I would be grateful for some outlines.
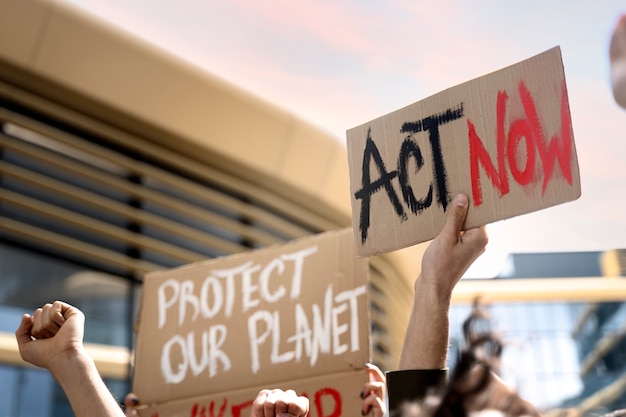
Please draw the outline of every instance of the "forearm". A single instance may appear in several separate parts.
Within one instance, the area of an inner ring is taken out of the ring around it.
[[[418,369],[442,369],[446,367],[449,339],[449,311],[451,295],[451,289],[442,289],[434,283],[426,280],[420,275],[416,281],[414,302],[405,337],[399,365],[399,370]]]
[[[72,354],[55,362],[54,366],[49,370],[63,389],[71,405],[76,417],[110,417],[114,416],[125,417],[122,411],[100,376],[93,360],[85,351],[81,350],[78,354]]]
[[[415,294],[413,306],[406,333],[399,365],[399,371],[387,372],[387,380],[389,407],[390,414],[399,415],[403,413],[402,406],[406,401],[421,401],[430,392],[439,388],[444,385],[447,378],[446,360],[448,351],[450,290],[441,288],[436,280],[428,280],[420,274],[415,283]]]

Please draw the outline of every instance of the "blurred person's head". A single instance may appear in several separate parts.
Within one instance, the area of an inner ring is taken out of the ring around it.
[[[622,14],[619,18],[613,30],[609,48],[610,74],[611,87],[614,98],[617,104],[626,109],[626,14]]]
[[[447,417],[504,416],[508,417],[529,416],[540,416],[534,406],[522,398],[497,376],[502,350],[502,343],[492,330],[488,311],[476,300],[473,306],[472,312],[463,324],[463,332],[465,343],[448,383],[440,390],[431,392],[422,402],[406,402],[402,408],[402,415],[393,417]]]

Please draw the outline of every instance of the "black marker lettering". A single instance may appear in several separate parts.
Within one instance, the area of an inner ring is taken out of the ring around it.
[[[437,183],[437,199],[439,204],[445,212],[447,208],[447,204],[451,201],[447,187],[447,175],[442,154],[440,141],[439,126],[445,124],[463,117],[463,102],[454,109],[449,109],[437,115],[427,117],[417,122],[408,122],[403,124],[401,131],[403,133],[416,133],[422,131],[428,131],[432,149],[433,167],[433,174]]]
[[[431,183],[427,196],[422,200],[417,200],[414,193],[408,178],[408,166],[409,158],[412,157],[415,159],[417,167],[416,172],[423,167],[424,161],[419,146],[412,138],[412,136],[407,136],[404,141],[401,148],[398,160],[398,176],[404,200],[407,204],[412,212],[416,214],[431,206],[432,200],[433,188]]]
[[[362,162],[362,182],[361,189],[354,194],[356,199],[361,201],[359,224],[362,244],[366,242],[370,223],[371,200],[372,196],[384,187],[387,195],[396,213],[402,222],[407,220],[407,215],[399,198],[393,187],[393,179],[398,177],[403,198],[413,214],[417,215],[431,206],[433,199],[433,183],[429,185],[428,193],[423,199],[418,200],[410,183],[408,170],[409,160],[414,157],[417,167],[416,172],[423,168],[424,160],[417,142],[413,138],[412,134],[424,131],[428,131],[432,151],[433,173],[436,183],[437,203],[446,211],[448,204],[451,200],[448,189],[447,176],[441,148],[439,126],[463,117],[463,102],[454,109],[449,109],[439,114],[430,116],[415,122],[407,122],[402,125],[401,132],[409,134],[402,143],[398,158],[398,165],[397,170],[387,171],[379,151],[371,136],[371,130],[368,131]],[[371,181],[370,166],[373,161],[380,175],[377,180]]]
[[[370,224],[370,208],[371,196],[378,191],[384,186],[387,194],[397,214],[403,221],[407,220],[407,216],[395,191],[392,185],[392,181],[397,175],[397,171],[387,172],[384,163],[377,147],[371,137],[371,132],[369,130],[363,156],[362,169],[362,188],[355,193],[356,200],[361,199],[360,223],[361,239],[363,243],[366,241],[368,229]],[[373,160],[380,174],[380,178],[373,182],[371,181],[370,170],[370,162]]]

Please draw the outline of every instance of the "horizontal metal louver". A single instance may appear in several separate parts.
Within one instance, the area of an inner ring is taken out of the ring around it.
[[[0,103],[0,235],[69,259],[95,264],[107,272],[140,278],[145,272],[161,268],[167,268],[262,247],[323,231],[308,224],[310,219],[298,224],[271,207],[265,207],[256,200],[264,199],[287,210],[293,206],[293,202],[281,201],[276,196],[264,197],[263,191],[250,189],[249,185],[222,172],[213,176],[214,185],[195,175],[200,171],[207,172],[207,167],[196,168],[197,162],[163,149],[154,144],[126,134],[111,138],[112,128],[99,137],[85,127],[86,121],[77,116],[79,123],[71,124],[77,120],[50,119],[51,115],[62,111],[52,106],[43,114],[12,97],[4,97]],[[312,218],[323,226],[330,226],[322,219]],[[194,175],[185,175],[184,166]]]

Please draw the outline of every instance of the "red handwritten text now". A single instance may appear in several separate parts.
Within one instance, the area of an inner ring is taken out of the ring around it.
[[[508,94],[504,91],[499,91],[497,98],[496,111],[497,169],[476,131],[474,124],[468,118],[470,166],[473,202],[476,207],[483,203],[482,189],[480,181],[480,165],[484,169],[488,179],[499,192],[501,197],[510,192],[507,168],[507,161],[513,179],[522,186],[538,180],[539,176],[536,166],[536,154],[538,153],[543,170],[542,194],[553,176],[556,161],[559,165],[563,176],[568,183],[572,184],[571,157],[572,131],[569,123],[570,117],[565,83],[563,82],[561,94],[561,139],[555,134],[547,144],[543,127],[538,115],[534,99],[522,80],[519,85],[519,91],[526,118],[515,119],[509,123],[509,131],[505,132],[504,122],[507,108]],[[525,143],[525,154],[519,154],[523,151],[520,145],[523,139]]]

